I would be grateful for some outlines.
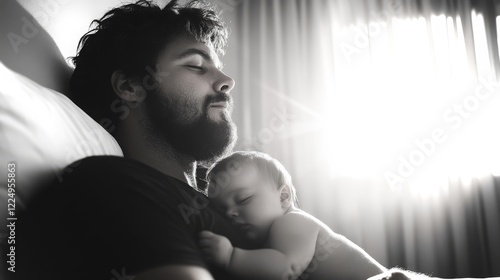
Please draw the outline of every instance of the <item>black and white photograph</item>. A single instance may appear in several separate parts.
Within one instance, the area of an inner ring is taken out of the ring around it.
[[[0,0],[0,280],[321,280],[500,280],[500,1],[494,0]]]

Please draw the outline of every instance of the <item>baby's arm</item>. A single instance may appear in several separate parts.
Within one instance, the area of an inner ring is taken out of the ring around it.
[[[315,222],[302,215],[293,213],[289,213],[275,221],[270,231],[269,240],[270,249],[246,250],[233,247],[228,239],[222,236],[206,231],[202,232],[200,243],[203,251],[213,262],[226,268],[235,275],[260,279],[287,279],[293,276],[298,277],[307,267],[314,255],[319,227]]]

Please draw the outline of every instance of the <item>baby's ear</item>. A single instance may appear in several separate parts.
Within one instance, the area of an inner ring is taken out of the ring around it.
[[[290,207],[292,203],[292,194],[290,186],[288,184],[284,184],[280,187],[279,192],[280,190],[280,199],[282,208],[284,208],[286,209]]]

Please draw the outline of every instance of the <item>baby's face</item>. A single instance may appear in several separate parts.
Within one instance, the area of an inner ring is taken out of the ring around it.
[[[252,164],[244,164],[239,167],[238,172],[231,172],[229,183],[224,185],[221,184],[217,186],[217,190],[211,197],[211,202],[218,211],[227,216],[242,234],[249,239],[259,241],[266,241],[269,230],[274,220],[283,215],[285,211],[282,207],[280,200],[280,192],[278,187],[270,180],[266,177],[260,174],[256,166]]]

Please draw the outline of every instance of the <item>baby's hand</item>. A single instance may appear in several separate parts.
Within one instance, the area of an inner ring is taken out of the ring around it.
[[[233,247],[230,241],[224,236],[218,235],[210,231],[202,231],[200,234],[199,244],[203,253],[208,260],[216,264],[225,268],[229,266],[231,255],[233,251]]]

